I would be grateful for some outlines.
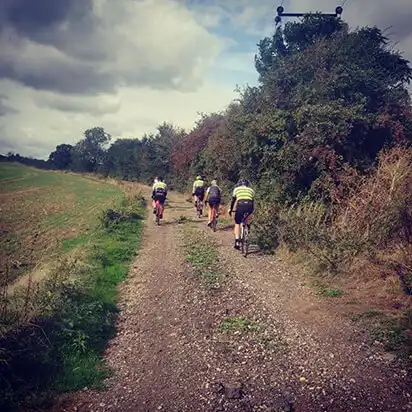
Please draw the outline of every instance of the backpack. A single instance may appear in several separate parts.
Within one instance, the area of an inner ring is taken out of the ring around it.
[[[209,198],[212,199],[220,199],[221,197],[221,191],[219,187],[217,186],[211,186],[209,189]]]

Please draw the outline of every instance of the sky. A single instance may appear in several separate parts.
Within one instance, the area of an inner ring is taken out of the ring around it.
[[[168,121],[188,130],[192,127],[199,113],[223,110],[236,95],[236,86],[253,85],[257,83],[254,59],[258,41],[273,34],[275,11],[281,0],[105,0],[0,0],[0,153],[12,152],[44,159],[60,143],[76,144],[86,128],[101,126],[114,137],[141,137],[146,133],[153,133],[161,122]],[[342,17],[353,28],[366,25],[376,25],[386,32],[408,59],[412,59],[412,0],[346,0]],[[283,0],[285,12],[332,11],[345,0]]]

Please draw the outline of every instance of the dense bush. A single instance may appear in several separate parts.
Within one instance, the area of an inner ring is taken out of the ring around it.
[[[101,216],[99,218],[101,224],[104,228],[109,229],[117,228],[119,223],[131,221],[138,220],[143,218],[142,214],[142,210],[136,210],[136,209],[133,203],[131,203],[129,199],[124,199],[119,209],[115,210],[110,208],[102,212]],[[140,196],[138,196],[137,199],[144,209],[146,203],[144,199]]]
[[[352,193],[342,203],[331,206],[318,202],[308,202],[281,209],[278,215],[277,235],[292,250],[304,249],[322,265],[335,272],[351,262],[355,256],[361,255],[396,271],[405,291],[410,293],[412,281],[412,173],[412,149],[397,148],[380,153],[378,167],[369,177],[365,177],[352,187]],[[264,216],[263,219],[271,219]]]

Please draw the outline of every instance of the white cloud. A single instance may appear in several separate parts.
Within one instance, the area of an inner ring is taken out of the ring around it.
[[[33,93],[33,100],[37,107],[54,109],[65,112],[82,113],[97,115],[114,114],[119,111],[121,104],[121,100],[119,94],[113,95],[110,94],[95,96],[63,95],[52,92],[43,91],[39,93]]]
[[[187,8],[176,2],[169,0],[146,0],[142,1],[124,0],[95,0],[95,14],[88,19],[68,20],[63,23],[50,26],[50,34],[44,28],[38,31],[43,35],[29,33],[23,37],[17,27],[10,24],[3,30],[0,42],[0,74],[38,89],[58,90],[67,93],[97,92],[101,90],[111,90],[122,85],[146,85],[156,88],[174,88],[182,90],[193,90],[202,80],[203,70],[209,67],[220,52],[221,46],[220,40],[198,24]]]
[[[24,154],[40,156],[46,156],[55,145],[64,141],[72,144],[81,137],[82,130],[95,125],[102,125],[115,135],[140,137],[144,133],[152,132],[163,120],[172,121],[184,127],[191,127],[197,116],[197,112],[223,109],[234,95],[234,85],[222,85],[217,81],[210,81],[210,70],[219,53],[224,50],[229,43],[228,39],[220,39],[200,25],[188,8],[178,2],[167,0],[146,0],[142,1],[122,0],[94,0],[93,16],[81,21],[69,19],[51,27],[52,38],[47,37],[47,29],[23,36],[13,25],[7,26],[0,35],[0,74],[3,78],[0,86],[9,99],[6,105],[19,111],[0,118],[1,134],[0,138],[1,150],[13,148]],[[85,23],[89,23],[94,30],[88,30]],[[87,59],[89,50],[91,58]]]
[[[8,116],[7,122],[3,125],[0,140],[2,152],[13,150],[28,155],[46,157],[57,144],[64,143],[73,144],[81,138],[84,130],[93,126],[102,126],[115,137],[140,137],[144,134],[154,132],[157,125],[164,121],[169,121],[185,128],[192,128],[199,111],[210,112],[224,109],[235,95],[232,87],[213,82],[207,82],[194,92],[184,92],[177,90],[164,91],[142,87],[130,87],[120,88],[115,95],[103,94],[98,97],[69,97],[47,91],[38,91],[22,86],[17,86],[9,81],[2,81],[0,87],[5,90],[13,90],[12,98],[7,102],[10,106],[20,108],[20,113]]]

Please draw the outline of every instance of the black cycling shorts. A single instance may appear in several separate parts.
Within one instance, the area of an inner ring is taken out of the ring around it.
[[[158,200],[161,205],[164,205],[166,198],[167,197],[163,194],[155,194],[154,199],[153,199],[156,203],[156,200],[157,202]]]
[[[203,187],[198,187],[200,188],[196,188],[194,194],[195,192],[195,196],[196,196],[202,201],[203,201],[205,193],[205,191]]]
[[[208,201],[210,206],[216,206],[214,205],[218,206],[220,205],[221,199],[219,198],[210,198]]]
[[[241,224],[244,214],[250,215],[253,213],[254,209],[254,202],[250,200],[239,200],[237,204],[237,206],[235,214],[235,223],[237,224]]]

